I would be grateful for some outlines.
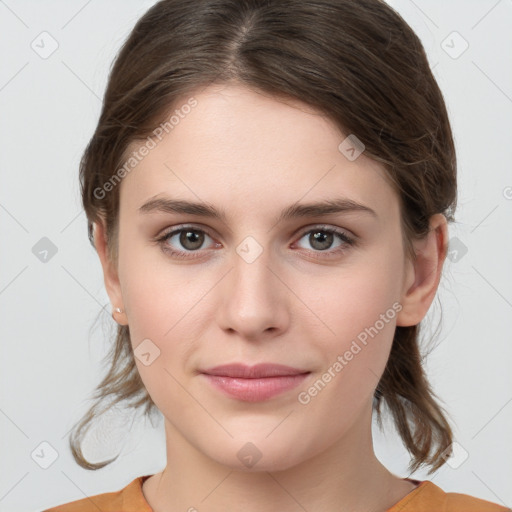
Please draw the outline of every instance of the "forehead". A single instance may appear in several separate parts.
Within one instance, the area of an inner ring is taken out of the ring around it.
[[[153,135],[152,148],[140,159],[141,147],[148,142],[131,145],[131,150],[139,153],[140,162],[123,178],[121,185],[121,204],[130,205],[130,210],[138,207],[150,197],[165,192],[175,197],[207,200],[211,203],[249,208],[258,204],[276,205],[305,200],[343,196],[359,202],[370,203],[374,209],[390,208],[397,199],[386,178],[384,167],[362,154],[353,161],[349,160],[338,146],[347,138],[334,123],[312,107],[296,100],[275,97],[238,85],[214,85],[189,95],[180,102],[176,102],[166,119],[173,119],[159,139]]]

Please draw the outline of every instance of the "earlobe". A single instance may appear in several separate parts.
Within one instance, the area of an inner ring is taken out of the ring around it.
[[[435,296],[440,280],[443,264],[446,256],[448,232],[446,217],[441,214],[436,214],[431,217],[429,233],[422,239],[413,241],[413,245],[416,256],[415,261],[408,261],[401,302],[403,308],[397,316],[397,326],[408,326],[417,325],[425,316]]]
[[[114,309],[116,317],[112,315],[115,320],[122,325],[126,325],[124,312],[122,311],[123,307],[123,301],[119,279],[117,270],[114,264],[110,259],[106,240],[104,222],[95,222],[93,225],[93,234],[94,244],[100,260],[103,272],[104,282],[106,290]],[[118,312],[121,308],[121,313]]]

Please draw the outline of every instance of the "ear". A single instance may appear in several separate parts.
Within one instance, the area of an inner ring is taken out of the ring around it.
[[[120,313],[113,311],[113,317],[120,325],[127,325],[126,316],[124,309],[120,283],[117,271],[114,264],[110,259],[107,248],[107,240],[104,222],[95,222],[93,225],[93,234],[94,244],[102,265],[105,287],[113,308],[119,308],[124,311]]]
[[[405,273],[404,286],[400,303],[403,309],[397,314],[397,326],[411,326],[419,324],[426,314],[435,296],[441,276],[442,267],[446,257],[448,240],[448,231],[446,217],[442,214],[434,214],[430,220],[429,232],[423,239],[412,241],[416,257],[415,261],[407,260]]]

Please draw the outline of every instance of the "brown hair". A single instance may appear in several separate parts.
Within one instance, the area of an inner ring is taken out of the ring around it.
[[[180,0],[162,0],[155,4],[137,23],[119,52],[111,70],[98,125],[83,155],[80,166],[80,180],[83,204],[88,220],[88,237],[94,247],[92,222],[103,222],[106,229],[108,250],[113,262],[117,262],[117,226],[120,187],[112,186],[112,179],[126,161],[131,143],[146,139],[184,97],[211,84],[235,81],[255,90],[301,101],[314,107],[336,123],[345,134],[354,134],[365,144],[365,155],[383,164],[389,179],[399,196],[404,241],[410,256],[414,258],[411,241],[428,234],[430,216],[442,212],[452,222],[456,201],[456,155],[448,116],[442,94],[432,73],[423,47],[418,37],[398,13],[382,0],[198,0],[191,2]],[[443,465],[452,442],[452,430],[424,372],[419,349],[419,330],[418,326],[396,328],[389,360],[374,394],[374,407],[381,427],[381,404],[387,404],[404,444],[412,457],[409,467],[413,472],[423,464],[431,466],[429,474]],[[88,469],[99,469],[117,458],[99,463],[87,462],[81,450],[82,438],[110,396],[109,406],[124,401],[134,408],[145,406],[146,415],[157,409],[140,378],[131,348],[128,326],[118,326],[116,340],[108,356],[111,368],[96,389],[95,403],[73,429],[70,440],[72,454],[79,465]]]

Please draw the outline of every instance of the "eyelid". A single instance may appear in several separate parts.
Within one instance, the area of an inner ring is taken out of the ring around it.
[[[326,224],[319,223],[315,223],[308,226],[301,228],[298,233],[301,237],[315,230],[331,232],[346,236],[346,237],[351,239],[355,239],[358,237],[354,233],[350,231],[345,228],[340,227]]]

